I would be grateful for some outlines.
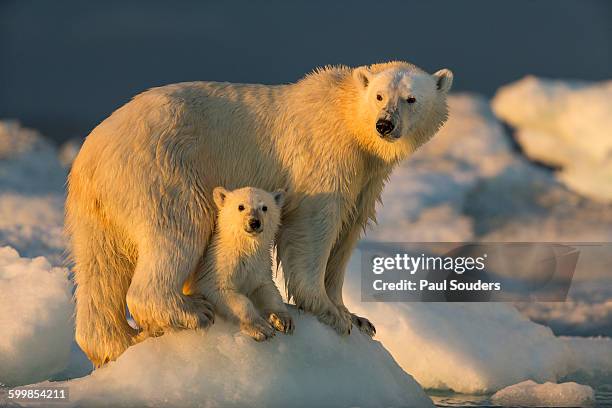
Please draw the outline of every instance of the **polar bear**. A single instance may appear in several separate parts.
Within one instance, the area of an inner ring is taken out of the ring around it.
[[[213,199],[218,208],[216,228],[193,283],[183,290],[190,294],[192,285],[196,293],[201,293],[213,306],[216,313],[230,320],[238,321],[243,332],[259,342],[274,336],[276,330],[288,334],[293,333],[293,323],[280,294],[272,278],[272,246],[280,221],[284,192],[281,190],[271,193],[258,189],[246,187],[229,192],[220,186],[213,190]]]
[[[352,250],[369,220],[375,220],[375,205],[393,168],[434,135],[447,118],[446,98],[454,76],[445,68],[431,75],[409,63],[398,61],[354,68],[342,66],[319,68],[296,83],[276,86],[206,82],[181,83],[151,89],[135,97],[95,128],[87,138],[73,164],[68,181],[66,232],[70,235],[76,286],[76,340],[96,365],[115,358],[134,341],[135,332],[125,321],[126,304],[140,328],[202,328],[210,324],[210,308],[198,299],[181,293],[183,284],[196,268],[211,238],[215,221],[212,188],[221,185],[229,189],[250,185],[267,191],[286,190],[281,226],[275,242],[288,296],[302,309],[312,313],[343,336],[350,332],[352,323],[372,336],[375,328],[367,319],[351,314],[343,304],[342,291],[345,268]]]

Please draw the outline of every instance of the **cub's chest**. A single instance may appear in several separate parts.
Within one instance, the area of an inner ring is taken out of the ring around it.
[[[260,259],[250,259],[239,259],[233,272],[229,279],[234,287],[241,293],[247,295],[251,293],[269,279],[271,279],[270,272],[271,265],[263,265]]]

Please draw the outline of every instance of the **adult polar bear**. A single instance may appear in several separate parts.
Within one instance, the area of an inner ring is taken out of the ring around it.
[[[66,219],[75,263],[76,297],[76,340],[96,366],[114,359],[133,343],[137,333],[125,322],[125,303],[139,326],[150,333],[170,328],[200,328],[211,324],[211,306],[198,295],[183,295],[182,286],[195,270],[211,236],[215,218],[212,191],[217,185],[230,189],[251,186],[270,191],[284,189],[288,192],[276,245],[289,294],[300,308],[310,312],[341,334],[349,334],[352,321],[371,335],[375,328],[365,319],[350,314],[342,303],[343,274],[352,250],[369,219],[374,219],[376,202],[393,167],[430,138],[447,119],[446,97],[452,83],[452,72],[442,69],[431,76],[410,63],[392,62],[355,68],[329,67],[317,70],[294,84],[274,86],[203,82],[182,83],[152,89],[139,95],[111,115],[90,133],[73,165],[69,178]]]

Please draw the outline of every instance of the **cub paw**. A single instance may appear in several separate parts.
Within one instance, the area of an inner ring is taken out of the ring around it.
[[[271,312],[268,317],[268,321],[276,330],[285,334],[292,334],[294,330],[294,325],[291,316],[286,312]]]
[[[376,333],[376,329],[374,325],[366,318],[353,314],[351,314],[351,318],[352,322],[360,331],[369,336],[373,338]]]
[[[275,329],[267,322],[263,318],[259,318],[254,321],[249,323],[241,324],[241,331],[255,340],[259,342],[268,340],[275,335]]]

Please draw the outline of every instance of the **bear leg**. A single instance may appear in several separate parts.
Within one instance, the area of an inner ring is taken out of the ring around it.
[[[294,329],[294,324],[285,304],[284,303],[278,289],[272,280],[254,290],[250,296],[255,306],[275,329],[285,334],[292,334]]]
[[[75,338],[80,347],[97,368],[115,359],[134,343],[137,331],[128,324],[126,317],[126,295],[134,266],[129,255],[124,252],[125,246],[121,244],[112,230],[103,231],[94,221],[83,217],[76,223],[72,223],[74,267],[74,278],[76,285],[75,299],[76,303],[75,330]]]
[[[366,224],[367,218],[363,212],[357,217],[357,221],[354,224],[345,226],[341,232],[339,238],[332,249],[327,265],[325,275],[325,285],[326,291],[330,299],[338,308],[343,315],[347,316],[360,331],[371,337],[375,335],[376,331],[375,327],[367,318],[356,315],[350,312],[344,304],[342,292],[346,269],[350,259],[351,254],[363,230],[362,226]]]
[[[184,295],[182,290],[185,282],[196,267],[204,249],[207,244],[203,238],[207,235],[187,225],[178,225],[159,231],[149,232],[138,244],[138,259],[133,277],[127,295],[127,305],[134,319],[143,330],[153,335],[161,333],[168,329],[192,329],[205,328],[212,324],[213,313],[211,304],[203,300],[199,294]]]

